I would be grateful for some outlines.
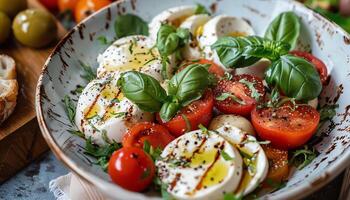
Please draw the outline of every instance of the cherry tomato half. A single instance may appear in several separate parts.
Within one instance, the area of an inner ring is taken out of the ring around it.
[[[262,99],[265,94],[265,90],[261,79],[252,75],[246,74],[237,75],[232,78],[232,80],[226,80],[224,79],[220,80],[214,89],[214,96],[216,97],[215,102],[215,107],[220,111],[226,114],[234,114],[241,115],[246,117],[250,116],[251,111],[253,110],[255,106],[258,102],[257,99]],[[227,98],[223,99],[219,97],[222,97],[226,95]],[[254,89],[248,87],[250,84]]]
[[[113,153],[109,162],[108,168],[108,172],[113,182],[126,189],[137,192],[143,191],[145,189],[152,183],[153,178],[155,174],[155,166],[150,156],[141,149],[136,147],[123,147]]]
[[[282,182],[282,181],[287,179],[289,174],[288,159],[288,151],[275,148],[270,145],[262,145],[262,146],[267,157],[269,162],[269,168],[267,178],[272,180],[276,182]]]
[[[74,11],[76,6],[78,2],[78,0],[58,0],[58,7],[60,12],[63,12],[69,10]]]
[[[112,4],[111,0],[78,0],[78,2],[75,8],[75,19],[77,23],[81,21],[93,13],[110,4],[111,2]]]
[[[125,135],[123,139],[123,146],[125,147],[132,146],[142,148],[145,141],[148,141],[152,147],[156,148],[159,147],[162,149],[164,149],[166,145],[175,139],[164,126],[157,124],[149,122],[140,122],[142,123],[138,123],[131,128]]]
[[[53,11],[57,9],[58,4],[58,0],[40,0],[40,4],[41,2],[48,10]]]
[[[312,63],[318,72],[322,83],[325,84],[327,81],[328,75],[327,68],[323,61],[322,61],[313,55],[309,53],[300,51],[292,51],[289,53],[295,56],[303,58]]]
[[[284,105],[278,108],[271,108],[253,109],[251,116],[252,123],[254,127],[260,138],[271,141],[271,144],[276,147],[287,150],[302,146],[307,142],[316,131],[320,120],[320,116],[316,109],[308,105],[301,105],[297,106],[294,110],[288,105]]]
[[[225,70],[218,65],[216,64],[212,61],[205,59],[200,59],[196,61],[191,61],[187,63],[180,67],[179,71],[180,71],[191,64],[199,63],[200,64],[210,64],[210,66],[208,70],[211,73],[215,75],[219,78],[219,77],[223,77],[225,74]]]
[[[185,133],[189,131],[198,129],[198,126],[201,124],[205,126],[208,126],[212,118],[212,115],[214,103],[214,99],[213,94],[211,90],[207,90],[203,95],[201,99],[193,102],[187,106],[181,109],[175,117],[167,122],[163,122],[160,118],[158,113],[157,116],[157,121],[161,124],[167,127],[170,132],[175,136],[178,137]]]

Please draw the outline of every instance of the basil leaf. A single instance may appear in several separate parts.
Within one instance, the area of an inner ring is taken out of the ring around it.
[[[148,24],[141,18],[135,15],[131,14],[127,14],[117,17],[117,18],[114,25],[115,31],[117,38],[121,38],[126,36],[135,35],[143,35],[148,36],[149,33],[148,28]]]
[[[303,100],[307,101],[318,97],[322,89],[322,85],[318,73],[315,69],[313,65],[308,62],[304,59],[290,55],[284,55],[278,60],[273,62],[271,66],[266,70],[265,75],[265,79],[268,84],[273,86],[277,86],[286,96],[293,98],[297,100]]]
[[[165,101],[167,97],[166,92],[161,86],[157,80],[150,76],[139,72],[134,71],[130,71],[122,74],[118,81],[118,86],[121,90],[126,98],[127,98],[135,104],[141,109],[148,112],[158,112]]]
[[[157,34],[157,40],[156,45],[161,55],[166,56],[173,54],[173,53],[189,41],[190,37],[190,33],[188,29],[180,28],[177,29],[173,26],[167,24],[163,24],[160,28]]]
[[[290,161],[293,165],[297,167],[297,169],[301,170],[302,169],[309,164],[316,158],[319,153],[316,149],[312,147],[311,150],[306,144],[303,149],[298,149],[292,152],[292,157]]]
[[[265,34],[265,38],[290,44],[291,49],[294,49],[296,45],[300,32],[300,23],[298,17],[292,12],[283,12],[274,19],[271,23],[267,29]]]
[[[171,118],[175,116],[178,111],[181,107],[180,107],[179,103],[173,102],[168,102],[164,103],[160,110],[159,114],[162,120],[166,122],[170,120]]]
[[[207,69],[204,65],[198,64],[192,64],[173,76],[173,78],[169,81],[168,86],[168,94],[176,98],[180,102],[182,106],[185,106],[196,100],[200,99],[204,91],[208,86],[209,82],[208,77],[209,77],[209,73]]]
[[[227,68],[237,68],[249,66],[255,63],[260,60],[260,58],[249,56],[244,55],[244,48],[248,45],[246,41],[239,37],[221,37],[210,47],[214,50],[216,50],[217,54],[220,59],[221,63]]]
[[[205,14],[210,15],[210,13],[206,8],[206,7],[200,4],[197,4],[195,11],[195,15],[201,14]]]
[[[242,38],[246,43],[243,53],[246,56],[248,56],[260,58],[266,58],[273,61],[279,59],[280,56],[288,53],[290,48],[290,45],[286,43],[278,42],[262,38],[258,36],[250,36]]]

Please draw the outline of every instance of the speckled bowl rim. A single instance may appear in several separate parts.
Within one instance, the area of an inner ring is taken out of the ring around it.
[[[42,81],[45,71],[51,59],[51,57],[57,53],[59,49],[58,47],[64,44],[67,40],[77,29],[80,25],[85,23],[94,17],[99,16],[101,12],[103,12],[116,4],[120,4],[125,2],[128,0],[121,0],[121,1],[113,3],[90,16],[78,24],[64,36],[56,46],[48,58],[44,65],[37,84],[36,91],[36,101],[35,99],[37,118],[42,134],[48,145],[58,159],[62,162],[76,175],[100,189],[104,194],[108,195],[101,184],[105,184],[106,181],[96,176],[92,176],[80,168],[62,151],[61,147],[57,144],[49,131],[44,118],[43,117],[43,112],[41,102],[42,94],[41,96]],[[293,188],[285,192],[276,195],[271,198],[276,199],[299,199],[305,197],[325,185],[342,172],[345,168],[349,166],[350,158],[350,150],[347,151],[333,163],[323,172],[319,176],[311,178],[310,181],[307,181],[299,183]],[[350,38],[350,34],[345,31],[338,25],[330,21],[321,15],[306,7],[306,11],[315,15],[330,25],[333,30],[338,30],[343,35],[348,38]],[[132,196],[142,198],[142,194],[138,195],[133,192],[128,191],[116,186],[116,187],[121,189],[124,193],[128,193]],[[302,3],[291,0],[287,0],[287,3],[297,6],[305,7]]]

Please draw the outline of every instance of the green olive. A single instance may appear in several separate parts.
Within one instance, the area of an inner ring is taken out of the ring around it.
[[[0,31],[1,29],[0,34],[0,44],[4,43],[6,41],[10,34],[11,28],[11,22],[9,17],[4,13],[0,11]]]
[[[4,12],[5,13],[11,18],[13,18],[18,13],[21,11],[26,9],[27,7],[27,0],[0,0],[0,11]]]
[[[29,9],[19,13],[15,18],[12,26],[13,32],[17,40],[21,43],[30,47],[39,48],[43,47],[51,43],[57,36],[57,25],[55,20],[53,16],[49,12],[41,10],[35,9]]]

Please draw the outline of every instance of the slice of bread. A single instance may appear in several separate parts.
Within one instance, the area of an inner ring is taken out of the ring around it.
[[[18,89],[19,89],[17,80],[16,79],[16,66],[15,62],[11,57],[4,55],[0,55],[0,124],[6,120],[13,112],[15,108],[17,101]]]

